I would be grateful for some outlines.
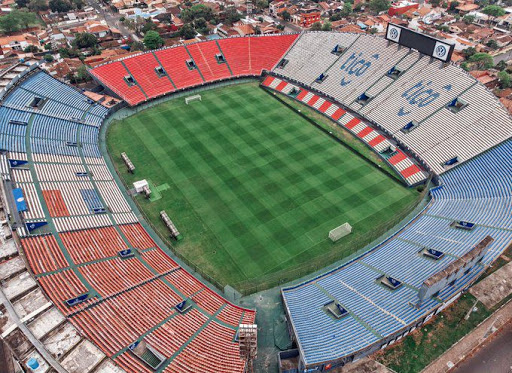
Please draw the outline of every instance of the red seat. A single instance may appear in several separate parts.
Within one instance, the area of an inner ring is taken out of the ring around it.
[[[155,70],[156,67],[160,67],[160,65],[152,53],[144,53],[146,54],[139,55],[123,60],[123,62],[137,82],[142,88],[149,98],[153,98],[169,92],[173,91],[174,87],[167,76],[158,76]]]
[[[146,100],[146,97],[137,85],[129,86],[124,77],[130,74],[119,60],[114,62],[97,67],[91,70],[92,74],[123,99],[131,105],[135,105]]]
[[[194,60],[205,81],[212,81],[224,79],[230,77],[231,75],[226,63],[218,64],[216,57],[220,52],[215,41],[209,41],[188,45],[186,47]]]
[[[155,52],[156,56],[175,84],[177,88],[186,88],[201,84],[204,82],[197,69],[189,69],[186,64],[186,61],[191,59],[191,58],[184,46],[175,47],[161,50]]]

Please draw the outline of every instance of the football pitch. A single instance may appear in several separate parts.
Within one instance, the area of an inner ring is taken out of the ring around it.
[[[185,105],[184,98],[174,99],[112,124],[107,139],[110,154],[123,180],[130,189],[134,180],[147,179],[156,193],[153,201],[137,196],[137,203],[161,237],[168,239],[168,231],[159,218],[159,211],[165,210],[185,238],[172,244],[172,250],[221,285],[228,284],[244,288],[259,284],[276,285],[275,279],[288,279],[301,270],[320,269],[332,260],[347,256],[384,232],[381,228],[398,216],[403,216],[415,203],[419,194],[415,189],[407,188],[321,131],[296,112],[269,95],[255,83],[244,83],[201,92],[202,100]],[[328,238],[328,231],[346,222],[352,225],[353,233],[334,244]],[[134,175],[128,174],[119,156],[125,150],[137,169]]]

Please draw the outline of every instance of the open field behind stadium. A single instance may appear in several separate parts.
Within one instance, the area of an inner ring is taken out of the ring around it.
[[[407,188],[318,129],[296,112],[269,95],[255,83],[246,83],[201,92],[202,100],[186,105],[183,98],[169,101],[112,124],[107,138],[110,154],[128,188],[134,180],[148,179],[153,187],[168,184],[168,189],[160,188],[161,198],[152,202],[140,196],[136,198],[143,212],[162,237],[168,237],[168,231],[160,220],[159,212],[165,209],[184,237],[183,241],[171,243],[175,252],[221,285],[235,285],[263,283],[269,279],[305,266],[318,269],[328,264],[325,260],[326,254],[333,254],[338,259],[349,255],[384,232],[382,228],[394,218],[405,215],[417,201],[419,192]],[[334,244],[328,238],[328,231],[346,222],[352,225],[353,233]],[[120,158],[121,151],[126,151],[136,168],[135,175],[128,174]]]

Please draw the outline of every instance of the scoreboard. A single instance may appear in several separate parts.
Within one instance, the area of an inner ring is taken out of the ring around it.
[[[445,62],[449,62],[451,58],[454,49],[454,45],[414,31],[407,28],[389,22],[386,33],[386,40],[397,43],[406,47],[414,49],[424,54]]]

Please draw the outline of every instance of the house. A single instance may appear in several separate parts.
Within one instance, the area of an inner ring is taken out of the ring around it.
[[[462,16],[475,11],[481,7],[477,4],[466,2],[468,3],[462,3],[458,5],[455,9],[458,10],[460,15]]]
[[[253,35],[256,34],[255,30],[252,25],[248,24],[244,24],[240,22],[237,22],[233,28],[233,30],[237,32],[239,36]]]
[[[65,79],[69,74],[73,74],[84,64],[77,58],[64,58],[63,60],[55,64],[49,68],[49,74],[57,78],[61,79]]]
[[[470,74],[481,83],[487,87],[493,89],[491,88],[495,88],[498,85],[499,81],[496,73],[488,71],[487,70],[483,71],[475,70],[476,71],[471,71]]]
[[[391,4],[391,6],[388,10],[388,14],[391,16],[398,16],[403,14],[412,9],[418,9],[419,7],[419,3],[412,2],[404,0],[403,0]]]
[[[4,54],[6,50],[18,51],[22,51],[26,48],[30,46],[35,46],[39,49],[41,46],[37,36],[27,33],[22,34],[9,36],[0,37],[0,47],[4,52]]]

